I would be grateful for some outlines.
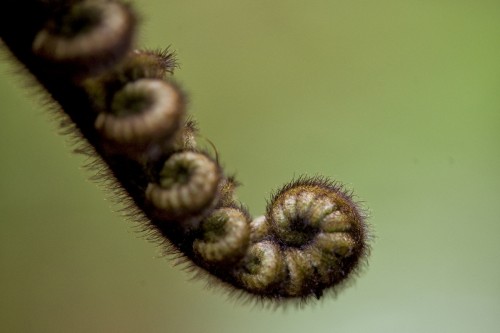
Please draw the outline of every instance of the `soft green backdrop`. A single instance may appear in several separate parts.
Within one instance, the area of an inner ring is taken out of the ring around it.
[[[376,236],[369,267],[353,286],[339,295],[303,309],[271,310],[229,299],[219,290],[205,290],[203,281],[190,281],[190,275],[159,254],[160,250],[135,232],[132,223],[123,220],[102,190],[88,179],[92,174],[82,168],[84,158],[72,154],[67,139],[57,134],[57,123],[26,85],[27,79],[14,73],[16,67],[2,59],[0,66],[0,332],[301,332],[500,332],[500,2],[496,0],[392,0],[366,1],[314,0],[310,1],[218,0],[191,1],[135,0],[135,5],[142,14],[141,44],[150,47],[173,46],[182,64],[175,77],[190,94],[190,108],[205,136],[215,143],[224,165],[244,183],[238,194],[255,215],[262,213],[270,191],[298,174],[322,174],[344,181],[367,204]]]

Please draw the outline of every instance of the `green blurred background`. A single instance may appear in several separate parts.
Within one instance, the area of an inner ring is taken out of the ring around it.
[[[238,193],[254,215],[262,214],[270,192],[298,174],[322,174],[345,182],[366,204],[376,237],[369,267],[354,285],[337,296],[303,308],[273,311],[259,306],[245,305],[218,290],[206,290],[204,281],[190,281],[191,275],[162,256],[159,248],[136,233],[133,223],[125,221],[99,186],[88,180],[92,173],[82,167],[85,158],[70,153],[68,139],[57,134],[57,124],[10,62],[0,62],[0,221],[0,332],[467,332],[500,332],[500,1],[479,0],[283,1],[187,1],[135,0],[135,5],[142,14],[141,45],[152,47],[170,46],[177,51],[181,66],[174,76],[190,95],[190,111],[199,122],[202,134],[214,142],[227,171],[236,173],[244,185]]]

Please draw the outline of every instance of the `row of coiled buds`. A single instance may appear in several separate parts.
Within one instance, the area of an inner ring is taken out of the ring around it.
[[[20,41],[6,29],[2,29],[2,38],[11,51],[34,75],[60,105],[105,164],[117,182],[147,219],[145,223],[176,250],[227,285],[266,299],[306,298],[310,296],[320,297],[326,289],[335,290],[357,271],[367,254],[367,229],[362,212],[351,196],[339,184],[320,177],[302,177],[278,190],[269,202],[265,216],[254,219],[234,197],[235,179],[225,174],[217,159],[196,146],[197,128],[186,116],[186,97],[170,78],[175,64],[171,53],[164,51],[133,51],[136,16],[131,7],[115,0],[29,1],[30,11],[39,13],[25,29]],[[26,8],[12,6],[12,12],[26,12]]]

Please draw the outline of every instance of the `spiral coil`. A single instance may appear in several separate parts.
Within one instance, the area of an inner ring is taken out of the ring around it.
[[[327,290],[335,291],[364,264],[369,250],[369,232],[363,212],[350,194],[340,184],[321,177],[301,177],[276,192],[268,204],[265,215],[254,219],[233,196],[237,183],[234,178],[226,175],[218,160],[198,148],[196,143],[197,127],[187,117],[184,94],[170,78],[175,66],[173,55],[167,51],[132,50],[137,16],[131,7],[116,0],[73,0],[65,4],[57,1],[32,1],[32,10],[38,9],[43,18],[36,21],[21,42],[15,40],[3,29],[1,37],[12,52],[34,75],[61,106],[109,169],[112,175],[147,219],[147,225],[197,266],[214,276],[225,285],[264,299],[275,300],[319,298]]]

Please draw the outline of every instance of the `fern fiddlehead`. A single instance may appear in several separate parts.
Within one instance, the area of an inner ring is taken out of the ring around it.
[[[335,290],[359,270],[369,251],[368,241],[369,233],[363,212],[353,199],[352,195],[339,184],[322,177],[301,177],[276,192],[269,202],[264,216],[253,219],[245,208],[234,198],[234,191],[238,184],[233,177],[226,175],[218,160],[196,145],[197,127],[187,118],[184,93],[170,78],[175,66],[172,54],[167,51],[149,51],[133,50],[137,17],[133,9],[117,0],[34,0],[30,1],[8,1],[0,18],[0,36],[11,53],[24,65],[60,106],[64,114],[68,116],[119,185],[146,219],[145,225],[196,265],[227,285],[263,299],[277,300],[319,298],[325,290]],[[18,17],[27,17],[21,24]]]

